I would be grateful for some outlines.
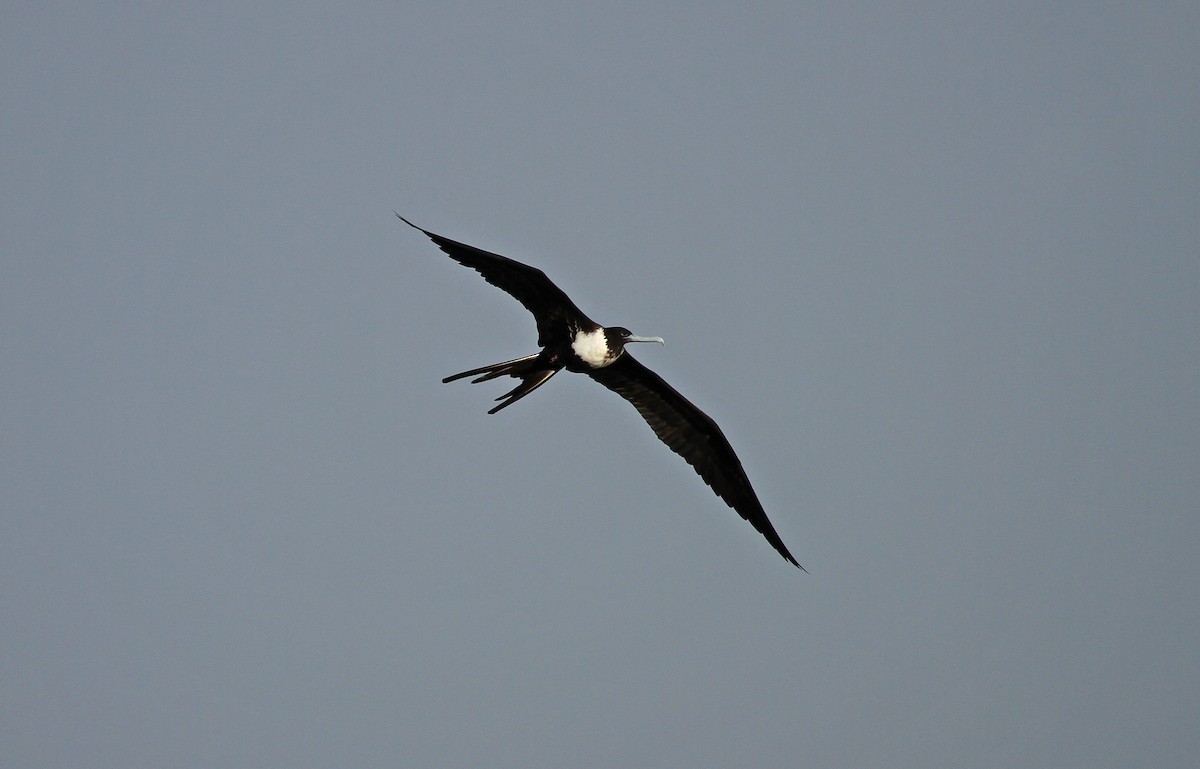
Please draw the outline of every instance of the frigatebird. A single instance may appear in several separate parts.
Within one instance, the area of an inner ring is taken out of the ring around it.
[[[562,369],[585,374],[630,402],[669,448],[684,458],[717,495],[760,532],[785,560],[803,570],[784,544],[768,518],[738,458],[717,424],[657,375],[637,361],[624,348],[631,343],[665,342],[661,337],[636,336],[622,326],[603,327],[590,319],[539,269],[425,230],[396,213],[402,221],[423,233],[455,261],[480,273],[485,280],[516,298],[535,318],[541,350],[534,354],[458,373],[442,380],[444,384],[471,376],[474,384],[506,375],[521,380],[515,388],[495,399],[501,402],[487,413],[494,414],[530,394]]]

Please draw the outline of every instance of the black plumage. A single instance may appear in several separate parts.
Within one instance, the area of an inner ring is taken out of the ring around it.
[[[717,424],[661,378],[634,359],[624,347],[631,342],[663,341],[659,338],[636,337],[623,327],[602,327],[583,314],[563,291],[553,284],[542,271],[503,256],[463,244],[416,226],[397,213],[401,220],[428,236],[438,247],[456,261],[479,272],[485,280],[515,297],[536,319],[540,353],[460,373],[443,379],[445,383],[472,376],[475,383],[507,375],[522,380],[514,389],[496,399],[502,402],[488,412],[493,414],[532,392],[563,368],[585,374],[630,402],[667,446],[686,460],[721,499],[755,527],[787,561],[802,569],[782,541],[767,516],[737,456]]]

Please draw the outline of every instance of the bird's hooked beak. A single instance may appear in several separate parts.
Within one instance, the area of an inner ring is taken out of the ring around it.
[[[633,343],[637,342],[646,343],[657,343],[665,346],[665,341],[662,337],[654,336],[639,336],[631,334],[623,340],[626,343]]]

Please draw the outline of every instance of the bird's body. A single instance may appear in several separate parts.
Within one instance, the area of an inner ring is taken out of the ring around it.
[[[620,326],[604,327],[589,319],[540,269],[426,231],[397,214],[401,220],[423,233],[454,260],[479,272],[488,281],[513,296],[535,316],[541,352],[445,377],[443,383],[473,376],[472,384],[507,375],[522,380],[516,387],[495,400],[502,402],[488,412],[492,415],[534,391],[562,369],[586,375],[630,401],[662,441],[686,460],[717,495],[754,526],[787,561],[800,568],[769,521],[737,457],[716,423],[650,370],[641,365],[624,349],[628,343],[664,341],[658,337],[639,337]]]

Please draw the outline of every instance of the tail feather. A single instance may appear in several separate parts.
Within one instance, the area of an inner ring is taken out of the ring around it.
[[[470,376],[484,374],[471,382],[476,383],[489,380],[507,374],[514,376],[521,376],[524,372],[520,369],[528,369],[529,365],[540,355],[536,353],[531,355],[466,371],[444,378],[442,383],[449,383]]]
[[[532,392],[546,382],[560,369],[556,368],[547,369],[536,366],[540,354],[535,354],[466,371],[444,378],[442,383],[449,383],[467,377],[475,376],[471,383],[479,383],[507,375],[523,380],[516,387],[495,400],[504,402],[489,410],[488,414],[494,414]]]
[[[525,375],[521,383],[517,387],[494,400],[504,401],[487,412],[490,414],[494,414],[517,401],[535,390],[551,378],[560,369],[545,369],[531,372]]]

